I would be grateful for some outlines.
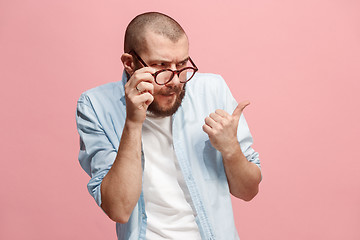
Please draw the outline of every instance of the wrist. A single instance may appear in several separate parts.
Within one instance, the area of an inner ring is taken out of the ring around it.
[[[133,130],[141,130],[142,128],[143,122],[141,121],[135,121],[131,120],[128,118],[126,118],[125,122],[124,129]]]
[[[237,141],[233,143],[228,145],[228,147],[227,147],[221,151],[222,156],[225,161],[229,161],[234,159],[238,159],[239,155],[243,154],[240,147],[239,143]]]

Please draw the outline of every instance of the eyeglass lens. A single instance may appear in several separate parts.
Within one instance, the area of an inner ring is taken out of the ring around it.
[[[156,78],[156,82],[159,84],[165,84],[172,80],[173,78],[176,74],[171,71],[167,70],[165,70],[157,74]],[[178,76],[179,77],[179,81],[183,83],[188,81],[192,78],[195,73],[195,70],[191,68],[189,68],[181,71]]]

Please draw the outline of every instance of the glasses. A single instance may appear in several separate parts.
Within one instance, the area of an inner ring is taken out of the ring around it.
[[[153,74],[152,75],[154,78],[155,82],[159,85],[164,85],[168,83],[172,80],[176,73],[178,76],[181,83],[184,83],[190,80],[195,74],[198,70],[198,69],[190,57],[188,59],[192,65],[194,67],[185,67],[179,70],[164,69],[157,71]],[[134,53],[135,57],[141,62],[144,67],[149,67],[134,50],[132,50],[128,53]]]

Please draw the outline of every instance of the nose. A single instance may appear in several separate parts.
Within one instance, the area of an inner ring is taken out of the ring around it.
[[[179,76],[180,78],[179,74],[181,73],[175,72],[174,74],[174,78],[173,76],[172,82],[174,82],[174,84],[180,84],[180,80]]]
[[[174,70],[173,75],[174,73],[173,77],[170,82],[167,83],[166,86],[170,86],[179,85],[180,83],[179,73]]]

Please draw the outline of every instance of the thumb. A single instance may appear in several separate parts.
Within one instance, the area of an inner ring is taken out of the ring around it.
[[[246,106],[247,106],[251,103],[248,101],[242,101],[244,102],[240,102],[233,112],[232,115],[232,116],[240,118],[240,116]]]

